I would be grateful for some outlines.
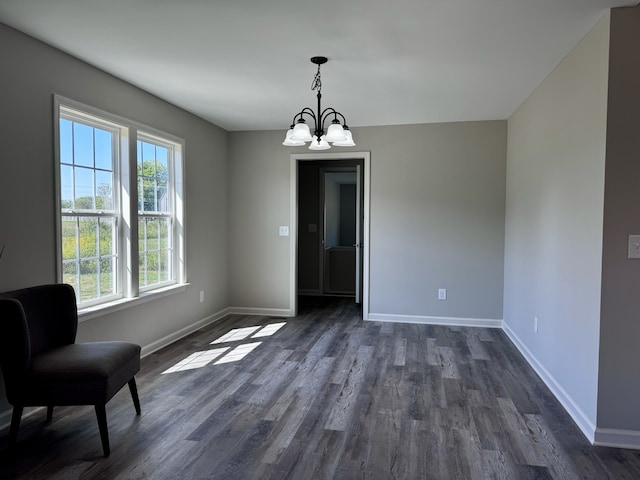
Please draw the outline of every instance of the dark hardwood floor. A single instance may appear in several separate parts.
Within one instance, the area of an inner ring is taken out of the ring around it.
[[[48,479],[394,479],[640,479],[640,452],[590,446],[564,410],[500,330],[363,322],[355,305],[344,299],[331,299],[324,306],[319,299],[304,306],[295,320],[233,315],[143,359],[137,379],[143,415],[137,417],[127,388],[117,394],[107,407],[112,456],[103,458],[93,407],[56,408],[52,422],[46,425],[44,411],[23,421],[16,450],[10,455],[5,449],[8,431],[0,431],[0,478]],[[210,344],[234,329],[287,322],[275,333],[262,329],[252,331],[252,337]],[[203,367],[161,374],[194,353],[215,351],[199,360]]]

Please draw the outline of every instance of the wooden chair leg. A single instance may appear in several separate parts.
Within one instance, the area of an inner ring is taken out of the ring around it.
[[[10,428],[8,449],[12,449],[15,445],[17,438],[18,431],[21,420],[22,412],[23,414],[24,407],[15,405],[13,407],[12,418]]]
[[[53,414],[53,410],[54,406],[53,405],[49,405],[47,408],[47,422],[51,422]]]
[[[128,383],[131,394],[134,404],[136,412],[139,416],[141,414],[141,410],[135,378],[132,378]]]
[[[106,457],[110,455],[110,450],[108,432],[106,412],[106,405],[95,405],[95,409],[103,448],[104,456]]]

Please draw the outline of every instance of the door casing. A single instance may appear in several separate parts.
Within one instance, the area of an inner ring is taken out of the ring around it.
[[[290,276],[290,308],[291,316],[297,316],[297,287],[298,253],[297,249],[298,239],[298,170],[299,162],[326,160],[330,161],[341,160],[363,160],[363,211],[362,236],[363,240],[362,249],[362,314],[364,320],[368,320],[369,312],[369,277],[370,255],[369,251],[370,215],[370,152],[346,152],[344,153],[299,153],[290,155]]]

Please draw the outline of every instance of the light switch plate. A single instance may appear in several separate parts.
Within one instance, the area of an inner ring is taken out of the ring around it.
[[[629,235],[628,246],[628,259],[640,259],[640,235]]]
[[[279,226],[279,236],[280,236],[284,237],[289,236],[289,227],[287,226]]]

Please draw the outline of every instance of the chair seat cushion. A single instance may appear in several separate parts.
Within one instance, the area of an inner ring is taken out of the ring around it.
[[[139,371],[141,346],[132,343],[111,341],[71,344],[49,350],[32,357],[28,375],[22,380],[23,384],[21,403],[25,405],[71,405],[104,404]]]

